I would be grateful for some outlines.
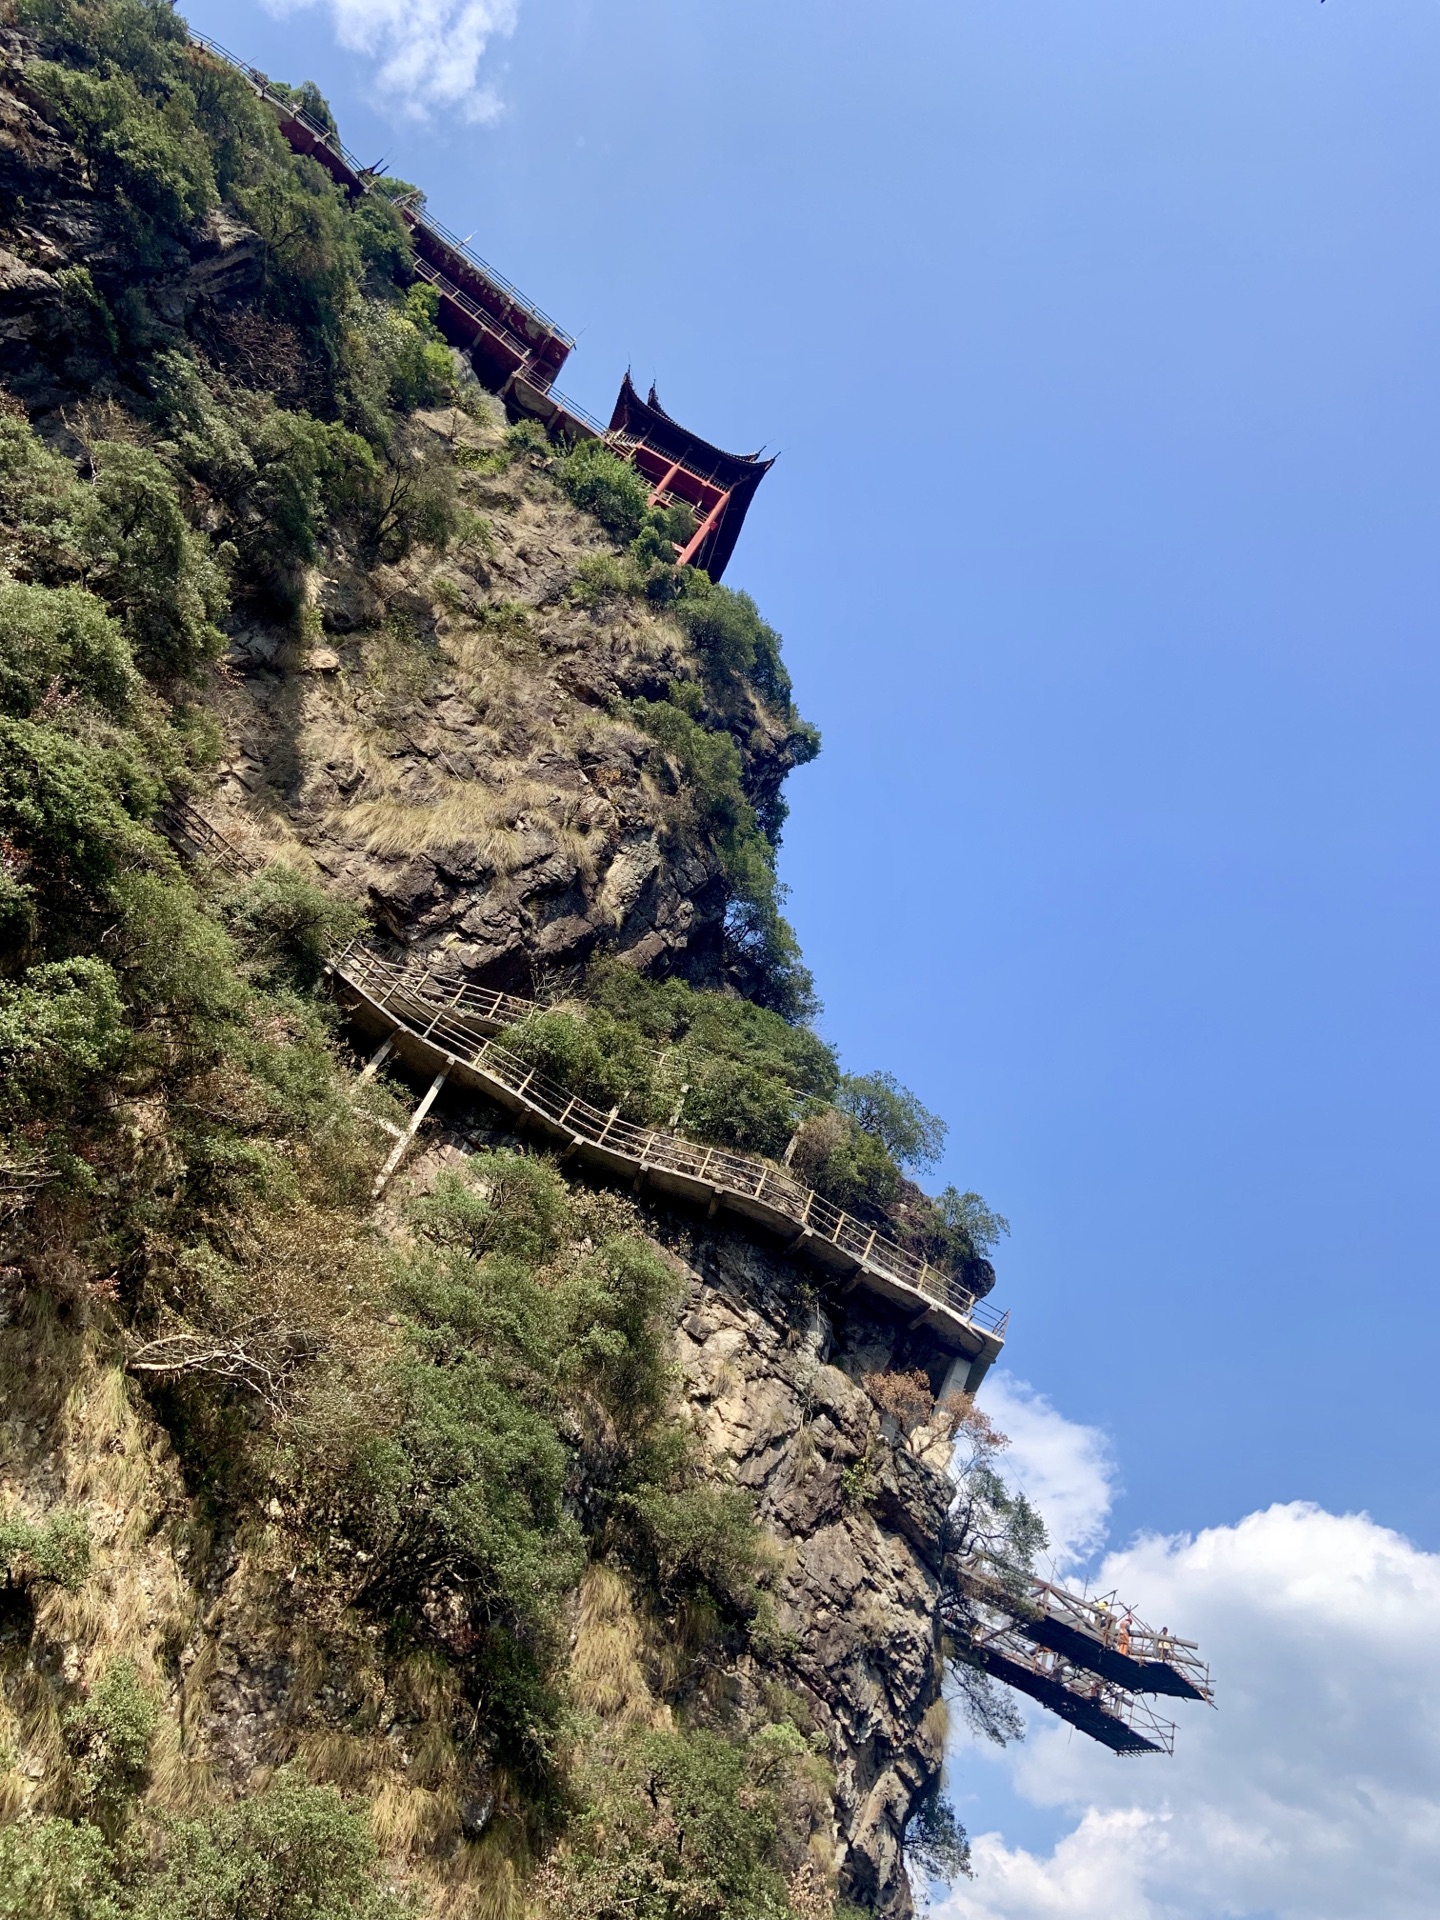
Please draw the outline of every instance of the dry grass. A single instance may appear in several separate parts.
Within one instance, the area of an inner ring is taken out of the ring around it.
[[[453,1787],[435,1789],[418,1787],[396,1771],[377,1785],[369,1775],[364,1783],[371,1789],[371,1824],[378,1847],[387,1858],[413,1860],[450,1851],[458,1842],[461,1830],[460,1793]]]
[[[937,1698],[926,1711],[921,1721],[920,1738],[930,1751],[938,1755],[944,1752],[951,1724],[951,1714],[949,1704],[943,1696]]]
[[[438,781],[433,797],[423,802],[394,797],[379,797],[334,811],[328,824],[364,841],[367,850],[378,855],[414,854],[436,848],[471,847],[482,864],[497,874],[509,874],[534,855],[534,833],[540,830],[591,879],[595,874],[595,850],[579,816],[584,797],[560,792],[522,776],[498,788],[456,778]]]
[[[337,1729],[322,1729],[307,1734],[300,1742],[294,1757],[308,1779],[318,1784],[331,1784],[346,1792],[363,1792],[377,1775],[397,1769],[399,1756],[393,1743],[380,1733],[358,1734]]]
[[[440,1865],[419,1864],[413,1875],[414,1884],[427,1895],[425,1905],[432,1920],[527,1920],[530,1911],[528,1887],[534,1863],[521,1824],[498,1812],[478,1841],[462,1841]]]
[[[656,1706],[644,1673],[645,1638],[626,1583],[617,1571],[597,1561],[587,1568],[580,1586],[570,1676],[576,1702],[608,1724],[624,1729],[656,1723]]]

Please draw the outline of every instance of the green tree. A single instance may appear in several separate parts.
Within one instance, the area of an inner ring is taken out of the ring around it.
[[[148,672],[162,679],[187,675],[220,652],[225,639],[215,623],[228,608],[227,582],[204,535],[188,526],[172,477],[153,450],[130,444],[100,441],[90,449],[95,476],[76,515],[77,541],[87,561],[86,582],[120,616],[137,657]]]
[[[879,1141],[898,1165],[921,1169],[933,1166],[942,1155],[947,1129],[945,1121],[929,1110],[889,1072],[877,1072],[867,1075],[842,1077],[836,1097],[837,1105],[865,1131]]]
[[[27,719],[42,702],[59,702],[77,696],[92,701],[115,718],[124,718],[134,706],[142,688],[127,641],[98,598],[77,588],[53,589],[0,580],[0,712]]]
[[[121,1656],[109,1662],[84,1702],[68,1712],[63,1725],[70,1756],[70,1792],[75,1809],[106,1832],[115,1832],[146,1779],[152,1741],[160,1720],[159,1706],[141,1682],[133,1662]]]
[[[361,932],[365,923],[360,910],[327,894],[320,886],[287,866],[279,865],[267,868],[225,901],[224,916],[239,948],[249,962],[253,978],[267,985],[312,989],[319,983],[327,958]]]

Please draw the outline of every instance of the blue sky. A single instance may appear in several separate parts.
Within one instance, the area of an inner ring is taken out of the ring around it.
[[[603,413],[627,364],[694,428],[735,449],[779,448],[730,572],[781,629],[803,708],[824,730],[823,757],[793,781],[783,868],[832,1037],[856,1069],[888,1065],[952,1122],[945,1177],[978,1189],[1013,1221],[997,1294],[1014,1312],[1009,1367],[1048,1397],[1051,1443],[1088,1461],[1100,1429],[1112,1463],[1095,1508],[1119,1548],[1138,1534],[1208,1538],[1254,1609],[1284,1621],[1271,1551],[1314,1555],[1312,1601],[1338,1566],[1328,1517],[1365,1510],[1374,1564],[1424,1594],[1440,1543],[1436,1450],[1435,1172],[1440,1114],[1435,977],[1440,231],[1440,12],[1431,0],[894,0],[884,9],[848,0],[324,0],[283,13],[204,0],[190,19],[279,76],[319,80],[353,149],[424,185],[437,212],[581,339],[562,386]],[[1118,1875],[1136,1858],[1135,1917],[1193,1911],[1163,1877],[1149,1806],[1039,1766],[1044,1735],[966,1818],[1005,1826],[977,1916],[1089,1912],[1067,1865],[1089,1834]],[[1215,1883],[1194,1911],[1325,1920],[1346,1911],[1337,1874],[1290,1906],[1256,1878]],[[1138,1569],[1194,1590],[1220,1636],[1242,1636],[1178,1545]],[[1430,1910],[1399,1882],[1381,1896],[1355,1879],[1357,1911],[1390,1920]],[[1339,1646],[1340,1602],[1305,1617],[1306,1645]],[[1293,1501],[1318,1509],[1306,1524],[1245,1522]],[[1194,1805],[1237,1763],[1219,1750]],[[1361,1822],[1353,1854],[1390,1844]]]

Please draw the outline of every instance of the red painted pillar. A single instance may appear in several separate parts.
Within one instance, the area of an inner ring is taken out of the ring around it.
[[[727,490],[721,495],[705,517],[696,533],[678,556],[677,564],[682,566],[691,564],[705,542],[719,525],[732,494]]]

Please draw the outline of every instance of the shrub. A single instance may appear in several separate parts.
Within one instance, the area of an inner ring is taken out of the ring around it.
[[[708,679],[722,686],[729,682],[744,680],[751,684],[767,704],[781,713],[793,715],[792,684],[781,660],[779,634],[762,619],[751,596],[711,582],[703,572],[688,569],[673,612],[698,652]],[[799,757],[812,759],[813,750]],[[814,750],[818,750],[818,737],[814,737]]]
[[[754,1612],[757,1602],[757,1579],[766,1564],[763,1543],[755,1522],[753,1497],[743,1489],[697,1481],[673,1487],[644,1485],[626,1499],[640,1524],[642,1538],[663,1592],[674,1595],[700,1586],[733,1612],[744,1616]]]
[[[373,483],[367,504],[365,536],[372,555],[392,563],[401,559],[417,545],[445,551],[461,524],[454,466],[437,446],[414,446],[399,453]]]
[[[603,1110],[616,1106],[625,1118],[643,1122],[653,1116],[652,1081],[654,1058],[641,1035],[599,1011],[587,1015],[561,1008],[534,1012],[505,1035],[505,1048]]]
[[[686,1127],[703,1139],[777,1157],[784,1152],[794,1124],[795,1098],[787,1084],[774,1075],[739,1062],[725,1060],[706,1067],[686,1097],[683,1112]]]
[[[102,367],[120,352],[121,342],[114,314],[108,302],[97,288],[88,267],[77,266],[60,269],[56,276],[60,291],[58,334],[60,340],[68,350],[67,363],[72,376],[93,379]]]
[[[109,1846],[99,1828],[58,1818],[24,1819],[0,1829],[0,1920],[121,1920],[128,1909]]]
[[[537,420],[527,417],[510,424],[505,433],[503,443],[504,450],[512,458],[528,455],[537,456],[548,456],[553,450],[545,429]]]
[[[115,1071],[131,1051],[131,1037],[118,982],[109,964],[97,958],[80,958],[33,967],[18,985],[0,982],[0,1065],[4,1065],[0,1111],[47,1113],[75,1101],[98,1076]]]
[[[235,190],[236,206],[260,234],[264,245],[265,281],[268,304],[277,317],[295,324],[324,364],[333,366],[338,353],[344,320],[362,272],[362,255],[356,226],[332,180],[316,162],[300,158],[265,174],[258,182]]]
[[[288,165],[288,151],[271,110],[257,98],[242,74],[198,48],[186,48],[185,77],[196,120],[207,140],[218,193],[222,199],[233,198],[236,189],[257,180],[267,169]]]
[[[37,721],[0,718],[0,835],[28,857],[28,875],[52,908],[69,916],[92,909],[116,879],[122,861],[137,861],[160,849],[133,816],[154,806],[160,791],[141,761],[118,744],[112,749],[93,748]]]
[[[538,1012],[506,1035],[507,1047],[604,1110],[616,1105],[625,1118],[664,1127],[679,1122],[692,1137],[775,1156],[783,1152],[805,1098],[832,1096],[838,1079],[834,1054],[816,1035],[733,995],[696,991],[681,981],[653,982],[619,961],[594,964],[585,984],[589,1008],[565,1007]]]
[[[557,463],[556,477],[573,504],[590,512],[617,541],[627,544],[638,536],[646,516],[648,487],[633,467],[619,458],[599,439],[579,440]]]
[[[326,893],[321,887],[287,866],[270,866],[224,902],[224,918],[258,983],[309,990],[318,984],[327,958],[359,934],[366,923],[359,909]]]
[[[144,1786],[152,1740],[160,1720],[159,1706],[143,1686],[132,1661],[122,1657],[111,1660],[85,1701],[65,1715],[64,1729],[71,1762],[70,1789],[75,1807],[104,1830],[112,1830],[123,1814],[126,1805]]]
[[[564,1854],[541,1874],[539,1888],[547,1915],[585,1920],[790,1920],[806,1910],[791,1903],[788,1888],[813,1884],[804,1847],[814,1821],[813,1780],[818,1764],[793,1729],[776,1727],[739,1746],[705,1731],[639,1732],[603,1751],[584,1772],[581,1784],[589,1803],[573,1828]],[[822,1893],[823,1904],[810,1904],[809,1913],[825,1912],[831,1902]]]
[[[9,569],[32,578],[50,578],[63,571],[73,571],[79,560],[71,551],[71,518],[79,497],[78,484],[71,466],[50,452],[32,431],[22,407],[7,397],[0,396],[0,555]]]
[[[745,793],[743,761],[729,733],[708,731],[671,699],[652,701],[642,698],[631,701],[628,711],[636,723],[655,740],[675,764],[687,799],[694,808],[701,828],[717,851],[734,890],[747,896],[774,884],[770,849],[757,825],[754,809]]]
[[[333,1787],[312,1787],[282,1770],[262,1793],[161,1829],[156,1856],[112,1850],[98,1826],[61,1819],[23,1820],[0,1831],[0,1920],[406,1920],[415,1908],[382,1883],[368,1817],[345,1802]]]
[[[0,710],[25,719],[40,703],[82,696],[117,717],[125,717],[141,688],[128,643],[102,603],[91,594],[76,588],[53,589],[0,580]]]
[[[36,1523],[15,1510],[0,1518],[0,1572],[9,1586],[54,1585],[71,1592],[78,1589],[88,1574],[90,1562],[89,1526],[82,1513],[61,1510]]]
[[[217,201],[217,191],[207,141],[185,112],[167,112],[146,98],[128,72],[113,70],[106,73],[79,71],[44,61],[31,64],[27,77],[49,103],[57,119],[85,156],[97,193],[114,204],[124,218],[133,264],[148,269],[162,262],[167,242],[173,243]]]
[[[595,608],[611,600],[639,592],[641,581],[633,566],[614,554],[602,553],[589,556],[580,563],[570,587],[570,597],[578,606]]]
[[[225,640],[214,623],[228,608],[227,582],[203,535],[188,526],[172,479],[154,451],[134,445],[100,441],[90,450],[96,473],[77,515],[77,540],[88,561],[87,583],[119,614],[138,659],[148,671],[162,678],[187,676],[220,652]]]
[[[798,1131],[791,1159],[792,1170],[826,1199],[843,1210],[874,1219],[895,1201],[901,1190],[901,1174],[881,1141],[859,1127],[849,1116],[832,1107],[808,1117]]]
[[[151,374],[156,408],[168,435],[166,456],[202,482],[207,493],[229,515],[227,531],[249,576],[294,597],[293,575],[316,555],[321,537],[333,518],[355,513],[367,503],[377,482],[378,466],[368,442],[341,424],[277,406],[265,395],[243,395],[226,404],[207,388],[195,362],[179,351],[156,354]]]
[[[263,1793],[174,1825],[167,1836],[163,1859],[139,1890],[133,1906],[134,1920],[403,1920],[414,1909],[379,1882],[376,1848],[364,1808],[350,1808],[334,1788],[309,1786],[289,1771],[281,1771]]]
[[[652,1419],[664,1392],[666,1313],[675,1285],[665,1267],[633,1239],[594,1229],[595,1203],[570,1197],[555,1169],[528,1158],[500,1154],[475,1157],[469,1178],[444,1179],[415,1212],[416,1245],[397,1262],[392,1297],[402,1323],[401,1346],[376,1388],[378,1414],[338,1461],[326,1498],[335,1525],[367,1555],[361,1600],[385,1617],[420,1621],[466,1667],[483,1710],[483,1736],[497,1759],[537,1785],[548,1776],[563,1707],[555,1678],[564,1645],[559,1602],[584,1565],[582,1534],[564,1499],[580,1433],[603,1408],[603,1424],[617,1438]]]

